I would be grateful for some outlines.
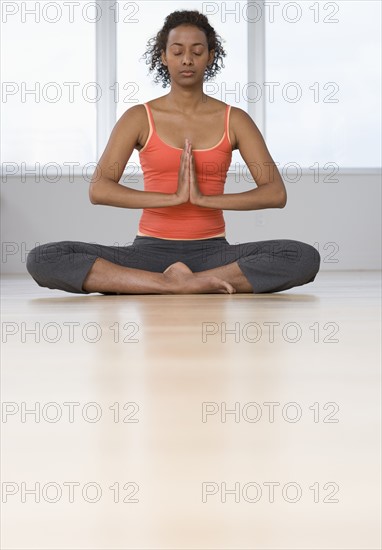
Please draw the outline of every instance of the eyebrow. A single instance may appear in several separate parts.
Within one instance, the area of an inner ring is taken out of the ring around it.
[[[177,45],[181,46],[184,44],[173,42],[175,43],[173,43],[169,46]],[[203,46],[205,45],[202,43],[193,43],[192,46],[200,45]]]

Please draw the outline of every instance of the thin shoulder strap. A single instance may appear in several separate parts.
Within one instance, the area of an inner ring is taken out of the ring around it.
[[[229,142],[230,142],[229,129],[229,120],[231,109],[231,105],[226,104],[225,124],[225,131]]]
[[[145,108],[148,115],[149,124],[150,128],[150,135],[155,128],[155,126],[151,110],[148,104],[149,103],[144,103]]]
[[[144,106],[148,117],[149,129],[149,134],[145,143],[141,149],[139,151],[139,155],[141,155],[146,149],[148,145],[153,134],[154,124],[151,111],[147,103],[143,103]]]

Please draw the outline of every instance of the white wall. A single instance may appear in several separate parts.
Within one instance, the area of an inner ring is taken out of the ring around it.
[[[373,174],[337,175],[339,183],[314,183],[309,175],[305,176],[297,183],[287,183],[288,201],[286,208],[254,211],[225,211],[227,240],[232,244],[278,238],[289,238],[303,241],[318,247],[322,257],[321,270],[381,269],[381,176]],[[137,230],[141,209],[129,210],[91,204],[88,198],[88,182],[78,177],[71,184],[66,177],[57,183],[35,182],[32,176],[24,183],[13,177],[1,185],[2,273],[26,273],[25,264],[26,252],[38,244],[63,240],[74,240],[104,244],[125,246],[132,243]],[[236,183],[230,174],[226,184],[226,193],[246,191],[252,187],[249,183]],[[139,184],[130,184],[134,188],[143,189],[141,178]],[[339,261],[332,263],[330,259]]]

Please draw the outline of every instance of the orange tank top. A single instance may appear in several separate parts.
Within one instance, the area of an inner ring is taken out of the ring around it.
[[[222,209],[203,208],[189,202],[169,207],[153,208],[144,208],[139,223],[139,232],[145,235],[167,239],[201,239],[221,235],[225,230],[225,222]],[[177,189],[180,160],[183,149],[171,146],[162,141],[157,134],[150,106],[145,102],[150,128],[148,139],[144,146],[139,152],[139,156],[144,178],[144,190],[151,192],[175,193]],[[232,147],[229,137],[229,117],[231,106],[226,104],[225,119],[225,130],[221,139],[214,147],[206,149],[193,149],[193,153],[198,183],[201,192],[206,195],[216,195],[223,194],[225,181],[232,157]]]

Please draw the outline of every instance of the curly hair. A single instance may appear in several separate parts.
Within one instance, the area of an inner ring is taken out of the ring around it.
[[[227,55],[222,46],[223,39],[216,33],[214,29],[209,23],[207,17],[203,14],[196,10],[177,10],[168,15],[161,30],[157,33],[155,37],[150,38],[147,43],[147,49],[142,57],[146,59],[146,64],[149,65],[149,72],[155,71],[154,83],[162,83],[162,87],[165,88],[170,84],[171,80],[169,72],[166,66],[162,63],[161,56],[162,51],[166,50],[167,43],[169,32],[174,28],[183,24],[194,25],[204,32],[206,36],[208,45],[208,51],[214,50],[214,59],[212,63],[206,67],[204,81],[207,81],[214,77],[224,67],[223,58]]]

